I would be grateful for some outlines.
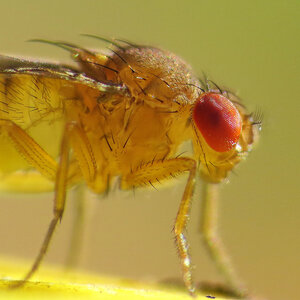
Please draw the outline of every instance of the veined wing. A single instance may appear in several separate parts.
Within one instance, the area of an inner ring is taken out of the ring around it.
[[[9,56],[0,55],[0,73],[7,74],[21,74],[34,75],[41,76],[49,78],[60,79],[69,81],[73,83],[77,83],[82,84],[106,93],[115,93],[119,91],[121,93],[126,93],[127,89],[123,86],[117,84],[100,82],[90,77],[85,75],[84,73],[65,65],[33,61],[25,60],[18,58],[9,57]]]
[[[53,64],[35,62],[3,56],[0,56],[0,119],[11,121],[20,127],[25,131],[50,155],[54,158],[58,157],[59,146],[63,125],[65,121],[64,107],[69,100],[80,100],[75,88],[77,84],[82,84],[96,88],[98,83],[75,70],[67,67]],[[0,132],[0,175],[8,176],[12,173],[22,170],[26,170],[26,172],[31,172],[31,168],[15,149],[11,143],[5,132]]]

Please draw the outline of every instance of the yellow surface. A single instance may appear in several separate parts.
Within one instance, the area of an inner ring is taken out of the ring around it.
[[[29,264],[13,262],[8,260],[0,259],[0,299],[86,299],[128,299],[132,300],[145,298],[150,299],[169,299],[176,300],[193,299],[184,288],[165,287],[161,285],[150,284],[122,279],[102,277],[85,273],[66,272],[58,269],[44,266],[32,280],[26,283],[23,287],[17,288],[9,288],[10,284],[21,278]],[[211,299],[207,297],[210,294],[203,294],[194,299],[204,300]],[[222,297],[216,297],[215,299],[219,300],[226,299]],[[229,300],[234,298],[225,298]]]
[[[37,172],[33,170],[28,171],[17,171],[9,175],[0,173],[0,191],[3,192],[26,193],[37,192],[48,192],[53,191],[54,187],[53,182],[42,176]]]

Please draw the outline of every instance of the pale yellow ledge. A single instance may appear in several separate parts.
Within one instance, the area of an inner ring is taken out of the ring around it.
[[[174,300],[210,300],[209,294],[202,294],[199,292],[197,298],[190,297],[185,289],[155,284],[150,284],[122,279],[117,279],[76,272],[68,272],[48,266],[44,264],[31,281],[26,283],[23,287],[15,289],[10,289],[9,286],[12,282],[21,278],[29,264],[0,258],[0,299],[11,300],[9,299],[19,300],[24,299],[36,300],[34,299],[45,300],[52,299],[59,300],[61,299],[66,300],[70,299],[75,300],[83,299],[88,300],[104,299],[111,300],[131,300],[144,299],[151,300],[155,299]],[[233,298],[225,298],[214,295],[216,300],[233,300]]]

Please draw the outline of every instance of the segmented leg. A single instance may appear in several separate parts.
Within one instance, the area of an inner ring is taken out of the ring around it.
[[[55,182],[56,178],[58,164],[29,134],[11,120],[4,119],[0,119],[0,133],[7,136],[15,148],[20,154],[38,173],[34,175],[32,171],[29,176],[35,176],[36,180],[40,180],[41,185],[45,185],[44,189],[47,191],[51,188],[51,184],[43,181],[38,175],[40,175],[48,179],[52,182]],[[83,174],[87,182],[91,180],[95,174],[95,164],[90,145],[81,129],[79,129],[77,123],[73,124],[69,124],[67,130],[71,140],[74,151],[79,154],[75,156],[78,157],[77,161],[70,164],[68,179],[68,185],[73,185],[81,180]],[[28,180],[29,185],[33,186],[31,179],[26,178],[26,174],[23,175],[19,173],[17,174],[12,174],[6,175],[7,179],[10,175],[12,183],[8,182],[3,184],[3,186],[7,185],[6,189],[9,190],[9,188],[13,191],[12,185],[14,181],[23,180],[22,184]],[[78,167],[78,163],[82,166],[81,161],[85,161],[87,163],[82,168]]]
[[[20,153],[30,164],[44,175],[51,179],[55,179],[54,215],[50,223],[45,237],[39,252],[29,272],[25,275],[24,279],[11,287],[17,287],[23,285],[36,271],[40,265],[48,249],[52,237],[58,222],[62,217],[64,210],[68,180],[70,142],[73,149],[81,171],[83,175],[88,182],[93,180],[96,170],[96,166],[93,154],[88,140],[83,130],[76,123],[66,124],[64,131],[60,151],[60,159],[58,165],[49,154],[42,149],[25,131],[11,121],[7,120],[0,120],[0,128],[9,136],[16,148]]]
[[[71,146],[74,151],[75,156],[80,168],[84,178],[87,183],[93,182],[97,170],[96,163],[92,149],[91,145],[83,129],[76,123],[72,122],[68,127],[68,134]]]
[[[204,242],[212,259],[216,262],[217,266],[220,270],[226,280],[228,285],[232,288],[234,293],[239,296],[245,296],[246,290],[242,285],[234,271],[229,258],[223,247],[222,243],[219,238],[217,230],[217,195],[218,185],[214,184],[205,183],[204,187],[202,211],[201,230],[203,236]]]
[[[90,142],[84,130],[80,127],[78,123],[73,122],[68,125],[68,135],[71,147],[73,149],[76,160],[82,173],[86,183],[88,184],[93,182],[96,175],[97,168],[96,163]],[[71,236],[71,241],[67,257],[67,268],[72,268],[77,263],[80,250],[81,243],[83,235],[84,209],[84,187],[80,185],[76,187],[74,198],[75,204],[76,205],[73,226]]]
[[[188,251],[189,246],[184,234],[184,232],[186,229],[186,225],[189,217],[189,213],[192,195],[194,189],[196,170],[196,164],[193,162],[190,167],[190,172],[189,176],[180,205],[177,215],[175,223],[174,229],[177,245],[179,252],[183,273],[184,282],[190,293],[193,297],[195,293],[195,288],[192,280],[192,276],[191,269],[192,269],[190,257]]]
[[[173,175],[185,172],[189,172],[188,180],[181,200],[174,227],[175,238],[178,249],[180,259],[183,273],[184,282],[191,295],[195,295],[195,288],[192,279],[192,268],[189,253],[189,246],[185,236],[186,225],[188,220],[190,206],[195,182],[196,168],[196,164],[194,160],[187,158],[176,158],[172,159],[168,159],[163,161],[155,161],[140,167],[126,176],[122,177],[121,186],[124,190],[130,188],[137,186],[142,186],[148,183],[151,184],[156,181],[160,181]]]
[[[45,237],[41,247],[39,253],[34,262],[30,270],[25,276],[23,280],[12,286],[17,287],[23,285],[36,271],[40,265],[47,251],[52,237],[58,222],[62,217],[64,209],[65,204],[66,192],[67,180],[69,159],[68,132],[65,128],[61,144],[60,154],[60,158],[57,170],[55,184],[55,193],[53,217],[50,223]]]
[[[57,164],[55,160],[38,144],[21,128],[13,122],[9,120],[4,119],[0,119],[0,132],[7,135],[10,139],[14,146],[19,152],[28,162],[32,167],[39,171],[42,175],[51,180],[55,182],[57,168]]]
[[[85,202],[84,204],[85,196],[85,192],[84,194],[85,189],[82,184],[77,186],[72,195],[72,201],[75,205],[75,213],[73,219],[72,229],[71,236],[71,240],[68,251],[67,256],[66,265],[67,269],[71,269],[75,267],[78,263],[80,251],[82,247],[82,241],[84,232],[85,210]]]

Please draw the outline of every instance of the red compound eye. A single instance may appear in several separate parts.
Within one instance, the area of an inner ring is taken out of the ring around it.
[[[209,92],[201,95],[194,106],[193,115],[193,120],[207,143],[211,148],[218,152],[225,152],[230,150],[235,146],[239,139],[242,126],[241,116],[236,108],[230,100],[220,94]]]

